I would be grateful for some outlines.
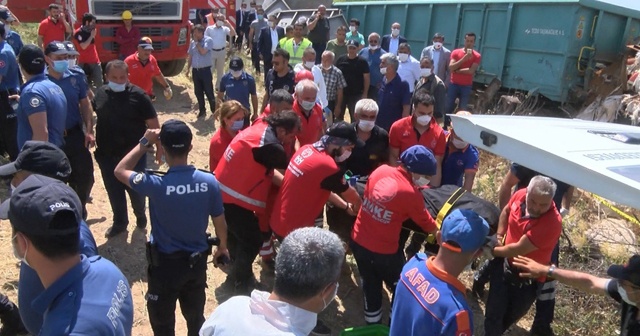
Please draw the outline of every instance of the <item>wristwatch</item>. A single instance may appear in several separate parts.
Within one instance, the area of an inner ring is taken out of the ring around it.
[[[549,269],[546,276],[551,278],[552,276],[553,278],[553,272],[555,271],[556,267],[553,263],[549,268]]]
[[[139,142],[143,147],[147,147],[147,148],[151,146],[151,144],[148,139],[143,136],[139,141]]]

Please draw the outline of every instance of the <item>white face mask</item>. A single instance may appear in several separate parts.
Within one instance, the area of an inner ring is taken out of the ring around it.
[[[413,183],[419,188],[423,188],[427,186],[430,182],[430,179],[427,178],[423,176],[415,177],[417,176],[412,176]]]
[[[422,68],[421,67],[420,72],[421,77],[427,77],[431,75],[432,73],[432,69],[430,68]]]
[[[271,28],[275,28],[277,24],[276,22],[270,21],[269,24]]]
[[[620,295],[623,301],[630,305],[635,306],[636,306],[636,303],[630,300],[626,291],[619,282],[618,287],[618,292]]]
[[[399,53],[398,56],[398,60],[401,62],[406,62],[409,58],[409,54],[403,53]]]
[[[349,158],[351,156],[352,152],[351,150],[344,150],[342,154],[334,159],[336,160],[334,161],[339,162],[343,162]]]
[[[223,23],[222,21],[216,21],[215,24],[217,27],[222,27]]]
[[[305,67],[309,69],[313,69],[312,68],[315,64],[315,62],[313,61],[306,61],[305,63]]]
[[[391,32],[392,36],[397,37],[399,35],[400,31],[399,29],[392,29]]]
[[[19,256],[17,248],[17,244],[14,242],[17,237],[17,234],[13,236],[12,240],[12,244],[13,254],[15,258],[19,260],[26,265],[30,267],[30,266],[26,259],[28,252],[28,245],[27,245],[24,256],[23,257]]]
[[[386,75],[387,71],[387,68],[385,67],[381,68],[380,67],[380,72],[382,75]]]
[[[358,120],[358,127],[361,131],[365,132],[369,132],[370,131],[374,128],[375,124],[375,121],[364,120],[360,120],[359,122]]]
[[[379,47],[378,45],[373,45],[375,46],[370,45],[369,48],[370,50],[374,51],[380,48]]]
[[[455,139],[452,139],[452,144],[458,149],[464,149],[468,144],[468,143],[462,140],[453,138]]]
[[[76,64],[77,60],[75,59],[68,59],[69,67],[70,68],[74,67]]]
[[[242,74],[242,70],[237,71],[231,70],[230,71],[231,75],[235,78],[239,78]]]
[[[312,110],[315,105],[315,101],[301,101],[300,104],[302,108],[306,111]]]
[[[351,33],[353,33],[357,31],[357,30],[356,26],[350,26],[349,28]]]
[[[324,306],[322,310],[326,309],[326,307],[334,301],[337,295],[338,290],[339,286],[339,283],[336,282],[334,291],[331,297],[327,303],[324,298],[323,296],[323,302]]]
[[[421,115],[423,116],[419,116],[416,118],[416,122],[420,125],[425,126],[429,124],[432,118],[432,116],[428,115]]]
[[[433,43],[434,49],[438,50],[442,48],[443,44],[444,43],[439,42],[435,42]]]
[[[16,188],[13,184],[10,184],[11,194],[14,194],[12,193],[16,190],[17,186]]]

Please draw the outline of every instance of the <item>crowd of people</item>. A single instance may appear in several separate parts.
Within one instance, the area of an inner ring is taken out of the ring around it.
[[[134,308],[129,283],[117,266],[99,255],[93,234],[86,223],[94,178],[93,159],[98,163],[113,215],[112,225],[105,233],[107,240],[128,232],[127,194],[136,218],[136,231],[152,227],[146,247],[147,271],[146,307],[154,335],[175,335],[175,310],[178,300],[190,335],[324,335],[333,332],[318,316],[337,296],[347,252],[355,257],[363,296],[363,321],[367,324],[383,324],[384,286],[392,293],[388,321],[391,335],[473,335],[475,322],[458,275],[481,253],[491,257],[475,275],[472,292],[482,297],[486,282],[490,283],[484,322],[485,335],[501,335],[537,302],[531,335],[551,335],[557,280],[622,302],[621,335],[639,334],[640,257],[634,255],[627,264],[609,268],[610,280],[557,268],[562,217],[569,212],[574,188],[514,163],[500,188],[500,220],[492,224],[471,209],[456,209],[453,195],[436,217],[426,209],[424,192],[454,184],[457,196],[472,191],[479,164],[479,151],[459,137],[446,115],[456,112],[464,116],[480,54],[474,50],[475,34],[466,33],[463,48],[447,51],[440,33],[416,60],[397,22],[387,36],[372,32],[366,41],[357,18],[338,30],[331,40],[325,8],[283,30],[277,19],[252,2],[250,11],[242,4],[233,27],[215,7],[193,27],[187,70],[192,80],[200,117],[206,116],[205,96],[219,126],[211,138],[208,170],[200,170],[189,164],[194,134],[186,123],[174,119],[160,123],[153,102],[154,77],[170,100],[172,91],[152,55],[153,41],[140,35],[130,11],[122,13],[123,25],[116,32],[120,58],[107,63],[103,70],[95,48],[96,18],[87,12],[75,32],[54,3],[38,29],[38,43],[24,45],[10,26],[19,22],[6,7],[0,7],[0,147],[12,162],[0,167],[0,175],[10,180],[11,196],[0,207],[0,217],[11,222],[13,253],[21,261],[17,306],[3,296],[0,301],[1,335],[35,334],[131,335]],[[205,320],[208,256],[228,274],[223,287],[230,297]],[[253,264],[259,255],[264,270],[275,273],[272,292],[265,292],[254,277]],[[229,58],[229,73],[224,73],[228,47],[242,49],[245,35],[253,67],[252,76],[239,56]],[[169,166],[167,173],[146,170],[147,154]],[[264,73],[265,98],[258,103],[256,76]],[[425,241],[437,244],[436,252],[423,253]],[[348,108],[350,123],[343,121]],[[211,220],[215,232],[207,232]],[[149,222],[145,211],[149,199]]]

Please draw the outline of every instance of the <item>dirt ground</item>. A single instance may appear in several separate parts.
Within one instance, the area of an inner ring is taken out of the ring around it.
[[[135,309],[133,329],[133,335],[145,336],[152,335],[145,303],[145,296],[147,287],[146,268],[144,245],[149,233],[135,229],[134,216],[129,205],[130,231],[107,241],[103,235],[112,223],[112,215],[98,165],[94,164],[95,183],[92,193],[93,201],[88,206],[88,222],[98,244],[100,254],[114,262],[128,278],[132,290]],[[158,112],[161,123],[171,118],[185,121],[192,129],[194,133],[193,150],[190,155],[190,163],[199,168],[208,169],[208,143],[214,131],[214,122],[209,110],[206,119],[196,119],[195,98],[192,92],[192,83],[184,75],[169,79],[175,94],[171,101],[165,101],[160,88],[156,87],[157,100],[154,104]],[[343,271],[337,299],[320,316],[334,331],[334,335],[339,335],[341,330],[347,327],[364,325],[362,305],[362,293],[358,286],[357,268],[353,257],[347,256],[347,265]],[[0,281],[3,293],[7,294],[13,301],[17,301],[17,283],[19,272],[18,265],[11,253],[10,223],[6,222],[0,228],[0,253],[6,256],[0,263]],[[208,273],[208,284],[205,316],[208,317],[218,305],[228,297],[228,293],[221,286],[225,279],[225,273],[211,264]],[[467,297],[474,310],[474,316],[476,335],[481,335],[484,304],[476,299],[469,293]],[[273,277],[271,272],[263,270],[260,263],[257,259],[254,265],[254,272],[256,277],[266,289],[271,289]],[[176,311],[176,335],[186,335],[186,325],[180,313],[178,304]],[[515,328],[508,335],[525,335],[531,320],[527,319]],[[470,271],[462,275],[466,284],[470,288]],[[149,160],[149,168],[167,170],[166,166],[157,166]],[[6,185],[2,185],[0,193],[5,200],[7,194]],[[262,76],[258,76],[258,86],[263,87]],[[388,312],[387,305],[383,319],[387,320]],[[189,209],[176,209],[176,211],[189,211]],[[209,232],[214,232],[211,224]],[[247,67],[250,63],[245,57]]]

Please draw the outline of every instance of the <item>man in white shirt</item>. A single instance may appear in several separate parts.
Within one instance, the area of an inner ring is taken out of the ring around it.
[[[287,335],[306,336],[310,334],[316,325],[318,313],[322,311],[335,299],[338,289],[338,283],[345,254],[344,246],[336,234],[319,228],[312,227],[298,229],[290,233],[283,241],[276,259],[274,289],[272,293],[255,290],[251,293],[251,297],[243,296],[235,296],[219,306],[203,325],[199,336],[236,335],[250,336],[255,335]]]
[[[293,68],[296,73],[304,69],[310,71],[314,77],[313,81],[318,87],[318,101],[324,110],[328,105],[326,87],[326,83],[325,83],[321,68],[315,64],[316,54],[314,47],[310,47],[305,49],[303,55],[302,63],[299,63]]]
[[[215,24],[208,25],[205,31],[205,36],[209,37],[213,40],[212,55],[213,65],[212,69],[215,68],[216,74],[216,78],[215,91],[219,90],[220,80],[224,74],[224,70],[226,54],[226,50],[227,36],[235,37],[236,33],[234,28],[225,17],[223,14],[218,14],[215,18]]]
[[[409,84],[409,89],[412,94],[416,83],[421,77],[420,62],[411,55],[411,51],[410,47],[408,43],[401,43],[398,48],[398,53],[399,67],[397,72],[401,79]]]

